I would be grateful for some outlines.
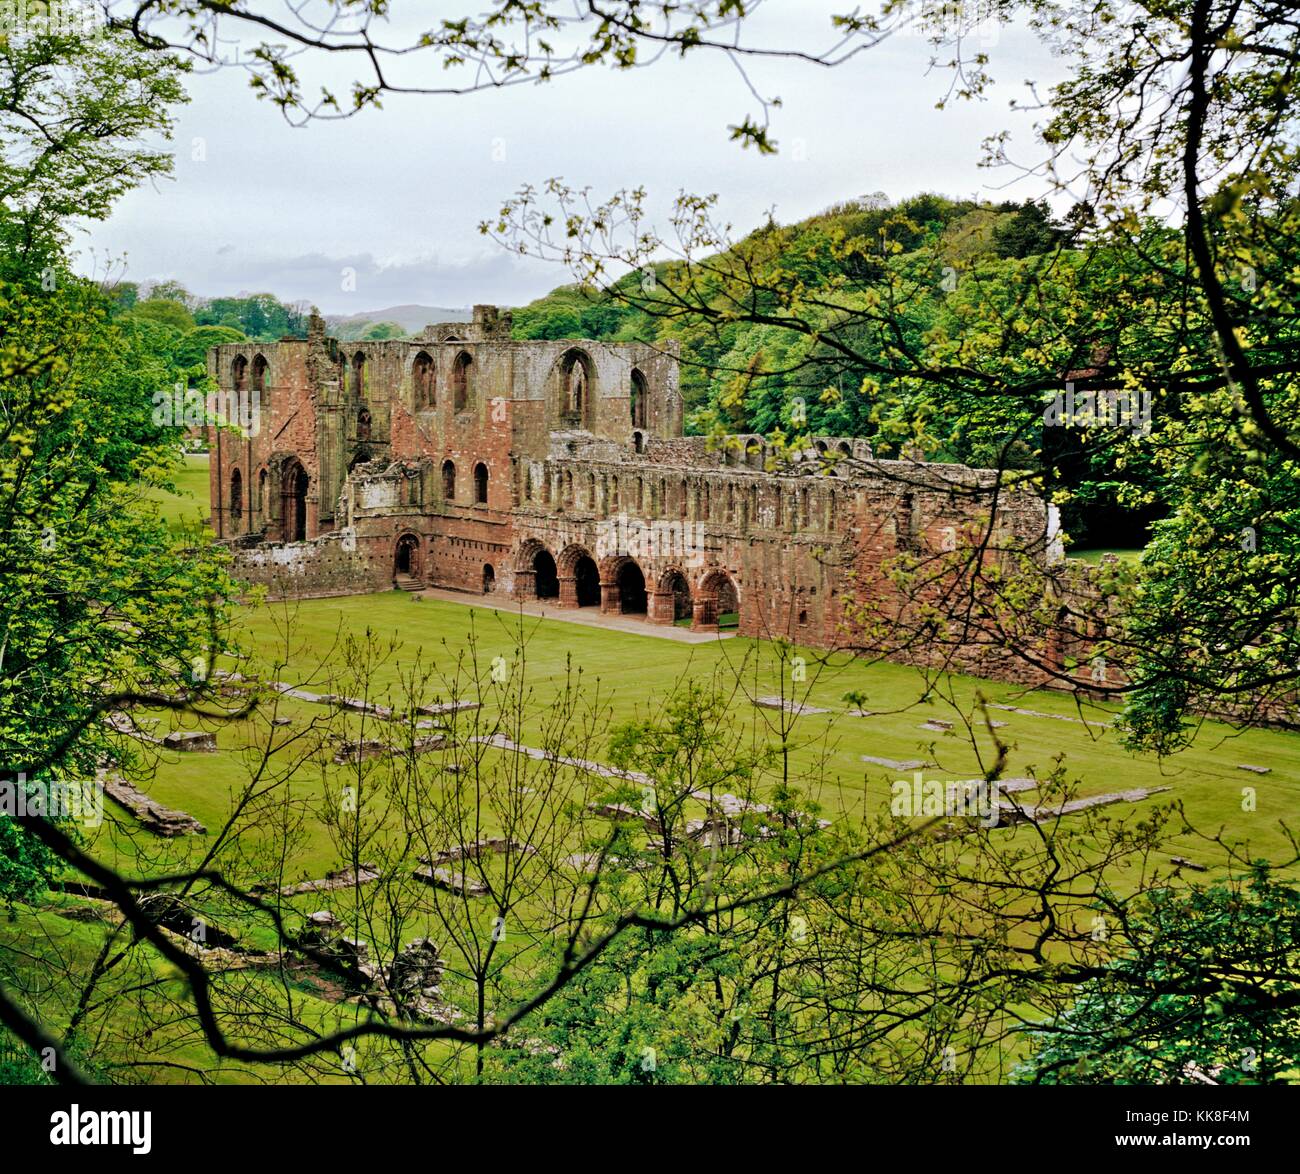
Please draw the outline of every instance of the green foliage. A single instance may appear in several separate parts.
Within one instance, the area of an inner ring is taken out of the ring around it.
[[[367,325],[360,335],[360,340],[375,340],[396,339],[406,337],[406,333],[400,324],[393,322],[380,322]]]
[[[206,358],[209,348],[226,343],[241,341],[246,337],[239,330],[224,326],[197,326],[176,341],[171,352],[174,363],[180,368],[192,371],[197,368],[201,372],[206,371]]]
[[[216,297],[203,302],[195,312],[194,319],[198,325],[219,325],[239,330],[247,337],[255,341],[274,341],[284,337],[305,337],[306,323],[306,312],[303,307],[285,305],[269,292],[243,297]]]
[[[1144,900],[1145,910],[1129,931],[1137,946],[1111,965],[1107,973],[1085,985],[1069,1011],[1033,1033],[1034,1052],[1013,1077],[1019,1083],[1082,1084],[1265,1083],[1300,1075],[1300,893],[1273,882],[1261,871],[1247,887],[1152,891]]]
[[[129,311],[131,317],[161,324],[183,334],[193,330],[195,326],[195,320],[183,303],[172,299],[151,297],[138,303]]]
[[[55,261],[68,240],[68,225],[73,218],[104,219],[120,196],[134,187],[172,172],[172,156],[157,143],[171,134],[175,106],[186,100],[180,81],[184,66],[168,53],[142,53],[128,29],[116,29],[91,38],[37,33],[0,37],[0,192],[4,193],[0,230],[0,249],[11,256],[22,256],[36,269]]]
[[[1054,220],[1045,200],[1025,202],[1014,214],[993,227],[992,235],[995,251],[999,257],[1020,259],[1048,252],[1065,242],[1067,234]]]
[[[73,273],[61,254],[70,218],[103,218],[119,194],[170,170],[171,158],[155,142],[172,128],[171,107],[182,100],[178,65],[166,54],[143,54],[127,34],[113,32],[92,38],[29,36],[0,39],[0,134],[4,140],[3,178],[7,197],[0,209],[0,536],[0,763],[8,776],[86,780],[102,765],[129,762],[130,755],[99,719],[113,695],[148,694],[190,678],[194,665],[223,646],[216,629],[230,590],[222,557],[203,541],[188,549],[178,543],[145,495],[171,487],[182,432],[153,420],[152,396],[181,378],[171,347],[194,324],[177,288],[131,306],[135,291],[118,287],[111,296]],[[44,850],[7,819],[0,821],[0,892],[7,900],[30,894],[45,882],[51,862]]]

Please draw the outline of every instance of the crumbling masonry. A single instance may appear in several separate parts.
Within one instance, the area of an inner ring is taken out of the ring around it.
[[[990,496],[995,474],[956,465],[874,460],[866,440],[810,437],[805,452],[778,460],[761,436],[730,438],[726,444],[684,435],[676,352],[634,343],[512,340],[510,313],[478,305],[470,322],[428,326],[417,338],[344,344],[326,337],[322,320],[313,314],[306,340],[220,345],[209,352],[209,370],[222,391],[216,407],[247,427],[211,431],[212,527],[235,551],[235,575],[282,595],[321,596],[431,586],[644,618],[651,625],[687,621],[705,631],[733,623],[747,636],[785,635],[812,647],[853,647],[845,594],[889,604],[889,564],[902,553],[950,550],[976,529],[1049,561],[1049,510],[1028,491]],[[1030,681],[1037,674],[995,646],[972,647],[961,666],[988,676]]]

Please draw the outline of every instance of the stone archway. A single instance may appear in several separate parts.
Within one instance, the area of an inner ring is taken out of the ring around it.
[[[407,533],[400,536],[395,544],[394,555],[394,577],[420,578],[421,572],[420,541],[417,535]]]
[[[647,615],[648,599],[644,575],[639,565],[630,558],[621,562],[616,572],[615,584],[618,593],[619,613],[625,615]]]
[[[308,531],[307,500],[309,477],[300,461],[293,459],[285,463],[281,471],[281,506],[282,540],[286,542],[306,541]]]
[[[598,606],[601,602],[601,590],[600,577],[595,560],[585,547],[575,544],[564,549],[557,561],[560,606],[577,607]]]
[[[662,575],[650,600],[649,617],[653,623],[671,624],[683,619],[693,618],[693,601],[689,582],[684,572],[677,568],[671,568]]]
[[[704,575],[695,593],[693,601],[692,628],[705,631],[717,631],[721,627],[738,626],[739,606],[739,595],[733,581],[726,571],[720,568],[715,568]]]
[[[525,600],[559,599],[559,582],[555,559],[541,542],[531,538],[521,546],[515,561],[513,592],[516,597]]]

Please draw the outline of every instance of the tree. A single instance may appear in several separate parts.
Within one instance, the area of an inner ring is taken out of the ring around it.
[[[156,142],[170,134],[174,108],[185,99],[180,80],[184,70],[176,56],[167,53],[141,54],[131,35],[117,29],[94,37],[92,45],[80,36],[34,33],[0,40],[0,72],[5,88],[0,107],[0,198],[4,206],[2,247],[8,256],[28,258],[37,270],[46,261],[53,263],[68,239],[68,223],[74,218],[103,219],[123,192],[172,172],[171,155]]]
[[[245,336],[238,330],[223,326],[196,326],[177,341],[172,351],[172,357],[177,366],[187,370],[201,369],[206,374],[207,351],[213,346],[244,340]]]
[[[1055,223],[1045,199],[1025,202],[1011,217],[996,224],[993,229],[993,240],[998,257],[1019,259],[1048,252],[1057,247],[1065,239],[1065,233]]]
[[[368,324],[360,336],[362,340],[378,340],[402,338],[407,334],[400,324],[391,321]]]
[[[151,298],[139,302],[131,309],[130,315],[136,318],[158,323],[184,334],[193,330],[195,326],[194,318],[180,301],[163,298]]]
[[[1261,870],[1244,883],[1180,891],[1156,889],[1147,895],[1135,913],[1131,951],[1115,961],[1108,973],[1085,984],[1074,1006],[1053,1022],[1038,1025],[1033,1034],[1034,1052],[1015,1073],[1019,1083],[1084,1084],[1251,1084],[1291,1080],[1300,1062],[1297,1026],[1300,986],[1296,984],[1300,895]]]

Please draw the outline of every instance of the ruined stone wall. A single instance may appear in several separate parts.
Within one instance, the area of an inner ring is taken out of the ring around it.
[[[960,574],[920,575],[920,588],[901,591],[893,572],[901,564],[942,563],[975,546],[994,563],[1009,549],[1051,562],[1048,511],[1037,495],[1002,493],[993,509],[994,473],[950,465],[874,460],[864,439],[809,436],[803,453],[781,455],[760,437],[683,437],[676,354],[622,343],[510,340],[508,315],[476,306],[473,322],[429,325],[416,339],[337,344],[314,316],[306,340],[220,346],[209,354],[209,369],[227,394],[241,377],[250,388],[254,361],[266,366],[259,428],[248,435],[214,434],[211,467],[214,527],[221,538],[236,540],[235,575],[277,593],[311,596],[429,585],[646,617],[651,624],[688,620],[707,630],[726,612],[737,611],[742,635],[785,636],[815,647],[871,649],[863,612],[915,632],[928,611],[959,611]],[[1047,675],[1015,655],[993,624],[886,650],[896,659],[1033,684]],[[1095,630],[1040,640],[1043,665],[1085,660]],[[1106,607],[1083,583],[1056,588],[1091,615]],[[244,484],[239,518],[230,509],[230,478],[237,469]]]
[[[239,581],[266,589],[271,598],[319,598],[382,590],[391,587],[391,555],[387,541],[381,545],[351,542],[349,535],[335,533],[311,541],[283,544],[265,544],[234,550],[232,573]]]
[[[233,343],[211,348],[207,366],[222,392],[209,400],[209,413],[228,426],[209,429],[211,518],[219,539],[264,533],[279,541],[282,537],[282,478],[287,464],[296,459],[304,466],[312,487],[319,484],[321,468],[317,439],[317,406],[323,400],[309,373],[307,341],[287,341],[276,343]],[[320,530],[321,498],[309,488],[307,534],[314,537]],[[233,511],[232,489],[238,473],[242,502],[238,515]],[[266,363],[264,382],[260,390],[254,384],[254,373],[260,363]],[[244,385],[236,390],[235,371],[242,362]]]

